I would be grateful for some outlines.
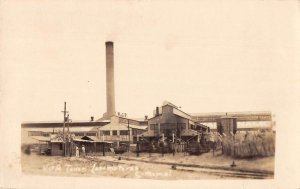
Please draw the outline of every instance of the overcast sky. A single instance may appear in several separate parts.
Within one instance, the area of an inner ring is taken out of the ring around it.
[[[3,1],[2,38],[2,92],[4,103],[18,115],[21,121],[43,121],[62,120],[63,103],[67,100],[67,107],[73,120],[88,120],[91,115],[99,119],[106,110],[105,83],[105,41],[109,40],[114,41],[115,65],[116,111],[126,113],[130,117],[142,117],[146,114],[152,117],[152,110],[166,100],[182,107],[183,112],[196,113],[233,111],[272,111],[275,115],[290,107],[294,100],[293,91],[298,89],[294,82],[299,83],[297,58],[299,19],[297,1],[216,1],[161,1],[157,2],[141,1]]]

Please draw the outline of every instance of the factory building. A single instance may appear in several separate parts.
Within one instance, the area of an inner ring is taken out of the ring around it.
[[[21,135],[22,143],[27,144],[33,143],[37,143],[39,141],[46,141],[50,139],[50,135],[53,134],[62,133],[63,131],[63,122],[61,121],[62,122],[56,121],[58,122],[38,122],[22,123],[21,126]],[[67,126],[66,131],[68,131],[73,134],[77,137],[88,136],[97,136],[98,132],[97,128],[101,127],[110,123],[109,121],[76,121],[68,123]]]
[[[149,142],[150,141],[162,138],[167,139],[173,139],[173,137],[176,139],[185,141],[193,137],[198,135],[199,133],[208,132],[209,128],[203,124],[199,124],[193,120],[191,116],[181,110],[173,104],[169,102],[164,102],[162,106],[155,109],[153,117],[148,120],[148,126],[147,131],[142,134],[142,137],[148,138]]]
[[[217,130],[218,125],[224,127],[226,132],[230,132],[235,123],[227,124],[225,116],[233,117],[236,122],[237,130],[255,129],[264,127],[269,128],[273,127],[272,114],[269,112],[247,112],[223,113],[197,114],[189,114],[184,112],[180,108],[169,102],[164,102],[161,107],[156,107],[152,118],[138,119],[131,119],[116,113],[115,100],[114,67],[114,45],[112,41],[105,42],[106,52],[106,111],[103,116],[95,121],[93,117],[88,121],[74,121],[66,124],[65,131],[63,128],[63,121],[52,122],[24,123],[21,124],[22,140],[22,144],[45,143],[51,143],[51,147],[56,155],[62,153],[63,140],[59,140],[56,136],[62,133],[74,136],[73,141],[80,143],[87,143],[90,149],[96,151],[99,147],[98,143],[103,144],[104,142],[109,143],[115,143],[119,145],[120,142],[129,143],[136,143],[139,137],[143,137],[151,141],[163,138],[168,139],[176,139],[180,141],[186,141],[202,133],[207,133],[211,130]],[[226,128],[226,125],[231,125]]]
[[[237,131],[253,131],[262,129],[267,130],[274,130],[275,132],[275,127],[276,123],[273,119],[274,115],[272,115],[272,112],[266,111],[248,111],[246,112],[227,112],[205,113],[199,113],[191,114],[192,118],[198,122],[198,123],[203,124],[209,126],[212,131],[216,131],[219,125],[220,126],[223,122],[223,124],[227,125],[229,124],[225,123],[227,118],[235,118],[236,125]],[[230,120],[233,121],[233,119]]]
[[[140,122],[136,120],[131,119],[127,119],[120,117],[116,116],[112,116],[111,118],[111,122],[103,127],[99,127],[99,135],[103,140],[117,143],[120,142],[132,143],[136,143],[137,139],[137,137],[143,133],[146,130],[147,126],[147,122],[143,121]]]
[[[94,142],[98,141],[115,142],[136,142],[137,136],[143,132],[144,132],[147,126],[147,120],[140,120],[130,119],[125,116],[116,115],[115,100],[114,71],[114,47],[113,42],[109,41],[105,43],[106,51],[106,111],[101,118],[95,121],[93,116],[90,121],[75,121],[66,124],[65,131],[63,128],[63,121],[54,122],[22,123],[21,126],[22,144],[31,144],[48,142],[52,143],[56,150],[57,145],[53,141],[58,144],[59,142],[55,140],[50,137],[64,132],[64,134],[72,134],[74,140],[84,142],[83,137],[95,138]]]

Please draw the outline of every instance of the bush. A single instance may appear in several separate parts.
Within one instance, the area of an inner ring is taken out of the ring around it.
[[[261,157],[272,156],[276,155],[275,154],[275,134],[271,131],[259,131],[255,132],[237,133],[235,137],[235,143],[232,136],[229,136],[223,137],[222,143],[223,149],[223,154],[241,158]]]

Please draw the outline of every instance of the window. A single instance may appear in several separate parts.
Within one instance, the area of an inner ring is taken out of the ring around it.
[[[175,130],[176,128],[176,124],[170,123],[165,123],[160,125],[161,130]]]
[[[84,133],[75,133],[75,136],[84,136]]]
[[[177,128],[182,130],[186,129],[186,124],[184,123],[178,123],[177,126]]]
[[[96,136],[96,133],[87,133],[86,136]]]
[[[103,134],[106,135],[110,135],[110,131],[103,131]]]
[[[150,124],[150,130],[155,130],[155,127],[157,127],[157,124]]]
[[[42,136],[42,132],[38,131],[29,131],[28,134],[28,136]]]
[[[137,135],[137,129],[132,129],[132,135]]]
[[[60,143],[59,148],[59,150],[63,150],[63,145],[64,144]]]
[[[120,135],[128,135],[128,130],[121,130],[120,133]]]
[[[51,136],[50,135],[49,133],[43,133],[42,136],[47,137]]]
[[[117,131],[116,130],[112,132],[113,135],[117,135]]]

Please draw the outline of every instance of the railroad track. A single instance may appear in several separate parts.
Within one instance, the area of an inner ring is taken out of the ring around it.
[[[96,162],[101,161],[117,164],[136,165],[137,162],[141,162],[151,164],[159,164],[163,165],[168,166],[175,171],[188,172],[195,172],[207,174],[212,175],[216,175],[222,177],[236,178],[251,179],[271,179],[274,177],[274,173],[270,171],[257,170],[253,169],[246,169],[226,167],[222,166],[202,165],[185,164],[179,163],[164,162],[154,161],[150,161],[139,159],[126,157],[122,157],[122,160],[120,161],[115,157],[111,158],[113,159],[98,159],[88,158],[91,160]]]
[[[269,179],[273,178],[273,175],[265,174],[261,173],[243,172],[238,171],[234,170],[230,171],[226,170],[214,169],[197,168],[188,167],[176,166],[176,170],[186,172],[196,172],[208,174],[212,175],[216,175],[222,177],[240,178],[255,179]]]
[[[223,177],[244,178],[253,179],[271,179],[274,177],[274,173],[270,171],[257,170],[251,169],[247,169],[235,168],[219,166],[203,165],[184,164],[180,163],[163,162],[155,161],[148,161],[139,159],[127,158],[122,157],[123,160],[134,161],[142,162],[146,163],[155,164],[170,165],[170,169],[171,168],[178,171],[187,172],[196,172],[208,174],[215,175]]]

